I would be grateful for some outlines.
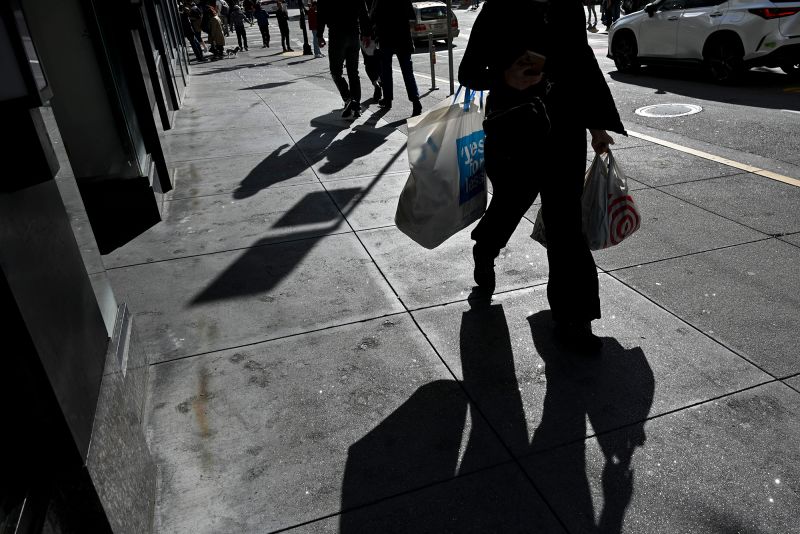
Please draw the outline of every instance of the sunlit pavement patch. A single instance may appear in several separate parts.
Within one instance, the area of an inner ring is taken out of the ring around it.
[[[702,111],[702,107],[697,105],[689,104],[657,104],[643,107],[636,109],[635,113],[640,116],[656,118],[667,118],[685,116],[695,114]]]

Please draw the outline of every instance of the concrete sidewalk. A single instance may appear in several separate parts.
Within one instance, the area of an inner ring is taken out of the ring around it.
[[[547,264],[543,248],[530,239],[534,207],[497,262],[498,290],[490,308],[473,309],[466,300],[473,285],[470,232],[463,231],[432,252],[415,245],[393,226],[394,209],[408,172],[404,134],[369,111],[352,125],[338,118],[341,102],[332,84],[296,71],[297,55],[277,54],[273,46],[194,68],[186,101],[165,141],[177,185],[166,201],[164,222],[105,259],[115,289],[133,310],[152,365],[148,411],[148,440],[161,469],[155,531],[163,533],[364,532],[800,532],[800,383],[797,338],[800,285],[800,189],[633,138],[620,139],[616,153],[628,173],[644,218],[640,232],[618,247],[597,253],[604,316],[595,326],[605,343],[602,356],[591,360],[561,351],[553,341],[546,295]]]

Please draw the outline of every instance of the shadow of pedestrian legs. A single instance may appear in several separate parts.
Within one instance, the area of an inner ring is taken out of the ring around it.
[[[440,380],[423,386],[372,431],[349,448],[342,491],[341,533],[370,532],[561,532],[551,514],[516,465],[511,462],[496,433],[480,413],[501,418],[522,447],[527,447],[527,433],[514,367],[510,338],[502,306],[477,306],[463,314],[460,333],[461,358],[466,392],[479,399],[480,412],[467,399],[457,381]]]
[[[641,348],[624,349],[614,338],[603,338],[604,346],[601,356],[590,357],[565,350],[552,338],[552,315],[549,310],[536,313],[528,318],[537,351],[545,362],[547,389],[541,421],[534,433],[530,448],[534,455],[524,461],[534,482],[572,532],[621,533],[625,512],[633,493],[633,473],[631,460],[636,448],[645,444],[644,424],[653,402],[654,388],[653,373]],[[603,458],[602,481],[602,498],[598,499],[597,490],[593,498],[586,467],[587,443],[585,439],[587,418],[590,423]],[[599,500],[600,514],[596,513],[594,500]]]
[[[357,159],[367,156],[386,142],[388,137],[396,130],[391,126],[375,127],[380,116],[372,115],[364,123],[351,128],[350,124],[339,118],[335,111],[313,118],[309,124],[314,128],[295,143],[295,147],[285,144],[277,148],[249,172],[232,194],[233,198],[240,199],[248,198],[271,186],[295,177],[318,162],[325,161],[319,169],[320,173],[328,175],[334,174],[346,168]],[[346,136],[336,139],[343,130],[352,130]]]

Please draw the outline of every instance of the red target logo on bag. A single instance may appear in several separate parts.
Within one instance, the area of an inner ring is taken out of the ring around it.
[[[639,229],[641,221],[640,216],[633,199],[630,195],[626,195],[614,198],[610,194],[607,211],[608,215],[608,225],[609,233],[605,248],[616,245]]]

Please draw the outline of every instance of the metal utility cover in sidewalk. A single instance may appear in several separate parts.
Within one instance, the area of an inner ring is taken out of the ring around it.
[[[689,104],[657,104],[643,107],[636,109],[635,113],[640,116],[658,118],[667,118],[685,116],[695,114],[702,111],[702,107],[697,105]]]

